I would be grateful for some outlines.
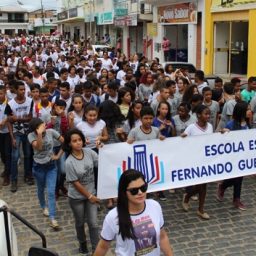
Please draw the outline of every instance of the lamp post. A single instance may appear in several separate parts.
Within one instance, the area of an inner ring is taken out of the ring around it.
[[[42,29],[42,35],[44,31],[44,22],[45,24],[44,15],[43,4],[42,0],[41,1],[41,8],[42,22],[42,26],[43,24]]]

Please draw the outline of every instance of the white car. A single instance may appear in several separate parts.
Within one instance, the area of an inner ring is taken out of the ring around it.
[[[106,50],[108,53],[109,56],[111,54],[109,53],[113,50],[112,49],[110,46],[106,45],[92,45],[92,47],[94,54],[95,54],[100,58],[104,57],[103,56],[103,54]]]

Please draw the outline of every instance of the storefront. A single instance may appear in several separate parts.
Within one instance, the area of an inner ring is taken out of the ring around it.
[[[174,1],[177,3],[166,5],[162,5],[160,0],[158,3],[158,5],[154,13],[154,20],[158,25],[158,35],[153,38],[154,44],[154,55],[164,61],[164,55],[162,47],[163,37],[166,37],[171,42],[168,60],[174,62],[188,62],[194,64],[197,68],[201,68],[202,44],[203,32],[202,25],[202,15],[204,12],[204,1],[193,1]]]
[[[256,39],[256,1],[236,0],[213,0],[206,4],[206,23],[205,58],[205,69],[206,73],[210,74],[212,73],[220,75],[226,75],[227,77],[240,76],[248,76],[255,75],[256,60],[255,59],[256,49],[255,45]]]
[[[57,18],[57,22],[61,29],[60,30],[63,35],[66,39],[69,39],[77,41],[83,36],[85,39],[85,32],[84,11],[82,7],[78,7],[76,8],[72,8],[66,11],[64,11],[60,13],[58,13]]]
[[[95,43],[98,44],[104,44],[105,40],[106,40],[105,35],[109,35],[110,37],[110,41],[108,44],[112,45],[113,43],[113,37],[114,37],[113,33],[114,15],[113,11],[109,11],[107,12],[102,12],[97,14],[96,17],[97,22],[96,33]]]

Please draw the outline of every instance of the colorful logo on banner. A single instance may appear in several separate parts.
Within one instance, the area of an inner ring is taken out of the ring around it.
[[[119,180],[120,177],[123,172],[128,169],[134,169],[140,171],[145,177],[146,182],[149,184],[159,184],[164,183],[164,163],[161,161],[159,161],[158,156],[154,156],[153,153],[152,153],[148,155],[146,145],[137,145],[133,146],[133,158],[129,156],[127,160],[122,161],[122,167],[118,167],[117,170],[117,179]]]

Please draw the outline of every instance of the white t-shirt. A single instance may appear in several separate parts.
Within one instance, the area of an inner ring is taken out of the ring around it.
[[[67,81],[70,85],[70,88],[72,92],[74,90],[76,85],[79,84],[79,76],[77,75],[74,77],[72,77],[68,76]]]
[[[96,139],[97,137],[102,135],[103,130],[106,126],[106,124],[103,120],[99,120],[93,125],[91,125],[87,122],[83,121],[79,123],[78,123],[76,127],[80,130],[81,130],[85,137],[85,138],[89,140],[89,144],[86,145],[86,147],[91,148],[96,148]]]
[[[119,233],[118,217],[117,208],[115,208],[108,213],[104,220],[103,226],[101,234],[102,239],[109,241],[116,240],[116,245],[115,252],[117,256],[139,255],[154,256],[160,256],[160,231],[164,224],[163,216],[161,207],[159,203],[151,199],[145,200],[145,209],[140,213],[135,215],[131,215],[131,219],[132,221],[136,239],[127,239],[124,241]]]
[[[207,125],[205,129],[201,128],[197,123],[192,123],[194,124],[191,124],[186,128],[184,132],[187,136],[204,135],[213,133],[213,128],[211,124],[209,123],[207,123]]]
[[[116,78],[117,79],[121,81],[123,80],[126,74],[126,72],[122,70],[121,70],[119,71],[118,72]]]
[[[104,68],[108,70],[110,70],[112,68],[113,64],[111,60],[111,59],[108,58],[107,60],[103,59],[101,60],[102,64],[102,70]]]
[[[37,78],[33,77],[33,83],[36,83],[40,85],[41,88],[43,85],[43,83],[44,81],[42,76],[40,76]]]

